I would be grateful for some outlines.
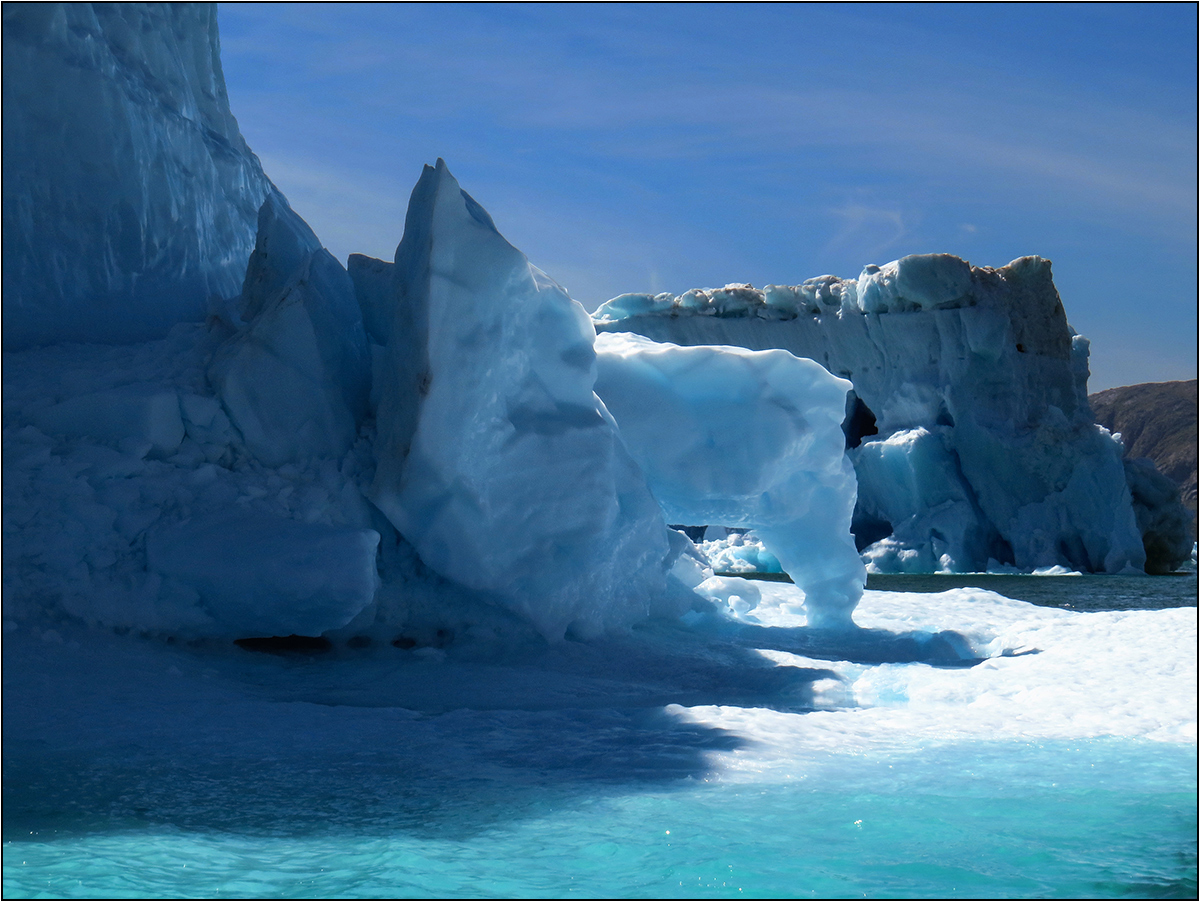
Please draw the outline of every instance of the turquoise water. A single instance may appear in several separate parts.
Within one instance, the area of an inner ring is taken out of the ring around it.
[[[714,639],[652,630],[645,646],[567,646],[504,668],[384,648],[287,659],[213,647],[192,650],[59,625],[53,636],[22,627],[4,637],[3,895],[7,898],[751,897],[1022,898],[1195,898],[1197,894],[1197,757],[1195,741],[1003,738],[1049,722],[1055,687],[1075,672],[1051,667],[995,732],[955,733],[979,702],[1003,703],[996,695],[870,711],[863,717],[799,706],[792,681],[823,678],[817,662],[776,669],[745,650],[716,647]],[[1164,612],[1127,620],[1096,614],[1094,622],[1146,630],[1142,637],[1089,628],[1067,635],[1057,613],[1044,637],[1075,643],[1060,661],[1101,663],[1080,677],[1101,698],[1074,730],[1095,730],[1089,717],[1128,724],[1143,706],[1182,726],[1195,709],[1134,691],[1160,653],[1179,680],[1152,684],[1194,695],[1193,636],[1129,658],[1117,645],[1145,648],[1151,622],[1187,620]],[[1050,645],[1036,653],[988,662],[978,671],[883,663],[880,671],[939,673],[944,683],[974,674],[1014,679],[1057,653]],[[1016,578],[1059,589],[1064,605],[1095,598],[1091,578]],[[432,686],[427,706],[394,702],[406,684]],[[1109,599],[1166,581],[1103,582]],[[670,702],[710,706],[706,721],[693,722]],[[1041,707],[1041,718],[1019,723],[1021,713]],[[1027,617],[1002,606],[994,616]]]
[[[849,755],[800,765],[809,770],[783,782],[733,783],[699,777],[654,784],[539,786],[528,773],[507,786],[493,778],[406,780],[385,766],[358,761],[361,800],[339,795],[347,786],[307,758],[285,762],[280,770],[178,773],[141,811],[125,811],[117,824],[100,817],[147,775],[112,771],[91,800],[75,798],[76,812],[47,812],[10,785],[5,801],[4,892],[6,897],[610,897],[1196,897],[1196,749],[1145,742],[1095,740],[1047,743],[974,743],[882,756]],[[250,810],[237,829],[229,829],[229,805]]]

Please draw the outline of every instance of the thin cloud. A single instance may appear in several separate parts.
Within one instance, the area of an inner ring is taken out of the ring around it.
[[[883,263],[887,252],[899,246],[909,233],[904,214],[899,210],[874,207],[853,203],[828,211],[840,224],[822,251],[824,256],[844,256],[848,253],[854,254],[866,264],[870,262]]]

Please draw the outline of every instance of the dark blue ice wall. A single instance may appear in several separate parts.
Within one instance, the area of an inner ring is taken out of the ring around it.
[[[210,299],[237,296],[254,242],[257,211],[271,185],[230,112],[221,65],[215,5],[203,4],[4,4],[3,19],[3,347],[17,349],[62,341],[130,342],[162,336],[175,322],[204,319]]]

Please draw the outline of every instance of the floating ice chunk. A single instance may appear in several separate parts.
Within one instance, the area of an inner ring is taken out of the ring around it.
[[[244,512],[210,515],[151,530],[145,539],[149,569],[193,589],[215,624],[205,632],[242,637],[303,635],[314,636],[345,625],[373,600],[378,581],[375,561],[380,535],[373,530],[300,522]]]
[[[699,594],[712,600],[727,604],[731,610],[740,615],[747,613],[755,608],[762,599],[761,590],[752,581],[737,577],[725,577],[713,576],[701,583],[695,590]]]
[[[845,627],[863,589],[865,574],[849,530],[855,495],[855,474],[844,453],[845,437],[841,430],[849,383],[833,377],[818,364],[778,350],[756,352],[734,347],[681,347],[623,333],[603,333],[597,337],[598,371],[597,390],[617,420],[623,437],[670,522],[753,527],[789,574],[805,590],[810,626]]]
[[[708,559],[714,572],[773,573],[782,573],[782,568],[777,557],[766,548],[753,532],[741,534],[734,532],[722,538],[709,538],[716,530],[725,533],[724,527],[709,526],[699,549]]]
[[[678,613],[684,595],[668,591],[667,569],[675,557],[661,513],[623,445],[610,415],[592,390],[595,377],[594,331],[586,311],[499,235],[490,217],[458,184],[440,159],[436,167],[426,167],[410,201],[403,240],[396,252],[396,318],[388,345],[389,365],[378,412],[377,469],[371,497],[430,568],[526,618],[549,640],[561,639],[567,631],[585,637],[635,622],[659,610]]]
[[[369,399],[371,363],[361,314],[350,277],[278,194],[270,194],[262,206],[257,244],[248,266],[243,299],[243,313],[251,323],[217,350],[209,374],[230,417],[252,454],[271,467],[312,457],[341,457],[352,445]]]
[[[852,382],[857,399],[848,419],[847,441],[860,481],[854,534],[877,568],[977,571],[993,559],[1023,570],[1056,565],[1089,572],[1168,567],[1187,550],[1186,524],[1135,471],[1122,471],[1119,445],[1094,423],[1086,398],[1088,342],[1071,331],[1046,259],[1022,257],[999,269],[972,266],[955,256],[914,255],[882,266],[867,266],[858,281],[822,276],[797,286],[768,286],[756,316],[714,316],[710,291],[685,292],[670,316],[630,315],[618,321],[596,323],[600,332],[636,332],[654,340],[689,345],[733,345],[753,349],[778,348],[815,361]],[[871,424],[878,438],[861,445],[868,434],[855,424]],[[1135,517],[1130,490],[1146,499]],[[920,429],[930,438],[908,441]],[[881,445],[895,435],[900,445]]]
[[[178,448],[185,435],[179,397],[174,391],[151,385],[131,385],[119,388],[75,396],[35,414],[34,421],[47,434],[93,438],[131,448],[141,445],[143,455],[147,451],[162,455],[170,454]]]

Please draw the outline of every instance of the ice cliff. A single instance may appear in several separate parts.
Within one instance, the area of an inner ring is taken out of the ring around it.
[[[211,303],[237,296],[254,241],[257,210],[271,187],[230,112],[220,61],[215,4],[55,4],[13,3],[3,8],[3,348],[25,348],[64,340],[122,342],[161,337],[177,322],[203,320]]]
[[[866,268],[857,280],[824,276],[793,286],[769,285],[761,291],[744,284],[672,295],[621,295],[599,308],[593,316],[601,332],[631,332],[684,345],[728,344],[753,349],[781,348],[815,361],[854,384],[845,420],[847,450],[859,479],[853,531],[870,567],[886,571],[980,570],[1006,566],[1027,570],[1058,565],[1086,571],[1142,570],[1146,559],[1117,440],[1094,424],[1086,393],[1088,342],[1069,327],[1047,260],[1027,256],[998,269],[975,267],[952,255],[924,255]]]

